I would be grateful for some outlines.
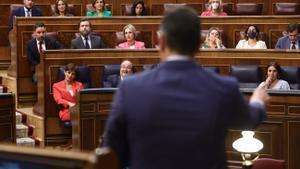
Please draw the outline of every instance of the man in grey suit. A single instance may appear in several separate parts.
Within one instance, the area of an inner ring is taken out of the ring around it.
[[[198,51],[200,43],[200,26],[198,13],[189,7],[181,7],[169,12],[161,22],[159,34],[159,51],[161,62],[158,68],[129,76],[122,81],[112,103],[112,111],[107,122],[104,137],[104,146],[110,148],[116,152],[120,160],[121,168],[127,167],[131,169],[227,169],[225,146],[226,134],[229,128],[249,129],[255,127],[265,119],[264,103],[269,97],[264,89],[259,88],[255,90],[248,104],[239,90],[238,82],[233,78],[222,76],[205,71],[193,58]]]
[[[299,28],[299,24],[296,22],[289,24],[287,28],[287,35],[280,38],[278,40],[275,47],[277,49],[299,49],[300,45]]]
[[[80,35],[71,41],[71,49],[96,49],[105,48],[105,45],[99,36],[93,35],[91,31],[92,30],[91,28],[92,26],[89,20],[88,20],[84,18],[80,20],[79,25],[79,31]]]

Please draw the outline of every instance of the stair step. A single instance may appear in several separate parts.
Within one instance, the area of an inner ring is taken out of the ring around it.
[[[17,146],[20,146],[33,147],[35,146],[35,140],[31,138],[27,137],[23,137],[25,138],[17,138],[16,141]]]
[[[19,124],[23,123],[22,122],[22,114],[18,112],[16,112],[16,125]]]
[[[16,138],[19,138],[28,137],[28,126],[27,126],[23,124],[17,124],[16,127]]]

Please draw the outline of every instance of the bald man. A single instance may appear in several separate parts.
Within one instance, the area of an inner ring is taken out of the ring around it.
[[[121,64],[120,66],[120,70],[119,74],[110,75],[107,77],[107,81],[104,82],[104,88],[115,88],[119,87],[120,84],[126,77],[127,76],[131,74],[132,74],[133,70],[132,72],[133,65],[129,60],[124,60]]]

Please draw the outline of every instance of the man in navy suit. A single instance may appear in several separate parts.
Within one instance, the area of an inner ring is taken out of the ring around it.
[[[107,122],[104,137],[104,146],[110,148],[116,152],[120,160],[122,166],[132,169],[227,169],[225,151],[225,138],[228,128],[253,128],[265,119],[264,102],[270,98],[264,89],[256,89],[250,99],[251,103],[247,104],[239,90],[238,82],[234,79],[207,72],[200,67],[193,59],[199,48],[200,42],[200,25],[198,14],[189,7],[181,7],[168,13],[162,21],[159,32],[159,50],[161,62],[158,68],[138,74],[130,76],[123,81],[113,100],[112,111]]]
[[[35,29],[33,34],[34,38],[33,38],[27,42],[27,59],[30,65],[33,76],[32,77],[33,82],[37,82],[35,74],[35,66],[40,63],[40,53],[46,49],[61,49],[62,47],[62,45],[55,39],[51,39],[53,38],[46,37],[46,26],[41,22],[37,22],[35,25]]]
[[[287,30],[288,35],[280,38],[278,40],[275,47],[277,49],[299,49],[300,45],[299,28],[299,24],[295,22],[288,25]]]
[[[10,16],[9,25],[9,30],[13,29],[13,24],[14,16],[23,16],[27,17],[36,16],[42,16],[42,13],[40,9],[34,6],[34,1],[32,0],[23,0],[24,6],[22,7],[16,8],[18,9],[13,10]]]
[[[89,20],[88,20],[84,18],[80,20],[79,25],[79,30],[80,36],[77,37],[71,41],[71,49],[96,49],[105,48],[105,45],[99,36],[93,35],[91,31],[92,31],[92,26]]]

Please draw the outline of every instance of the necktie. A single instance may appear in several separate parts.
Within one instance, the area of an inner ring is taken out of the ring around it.
[[[43,42],[41,41],[39,41],[39,52],[40,54],[43,50],[42,46]]]
[[[27,16],[25,17],[31,17],[31,10],[27,10],[26,12]]]
[[[292,42],[292,46],[291,49],[296,49],[296,47],[295,42]]]
[[[88,42],[88,37],[85,37],[85,47],[86,49],[90,49],[90,46]]]

